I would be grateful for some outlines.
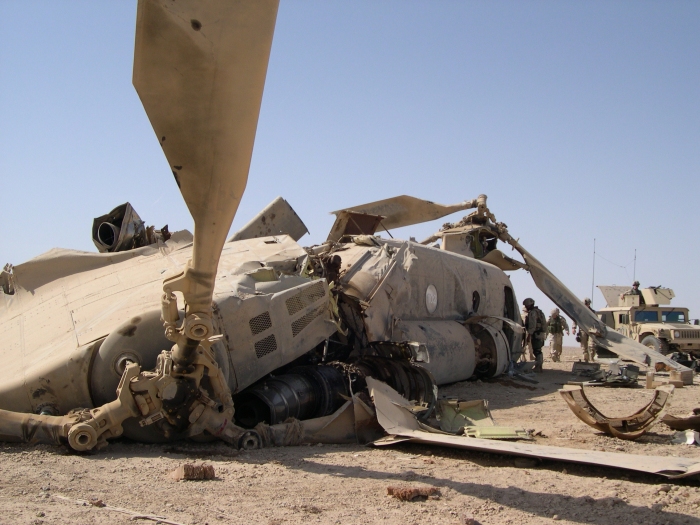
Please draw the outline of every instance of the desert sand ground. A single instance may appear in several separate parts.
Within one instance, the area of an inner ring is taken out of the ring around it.
[[[517,468],[512,457],[408,444],[380,449],[357,445],[277,448],[239,453],[220,443],[198,444],[140,445],[122,439],[91,455],[76,455],[61,447],[0,444],[0,524],[110,524],[133,523],[131,516],[82,502],[99,499],[107,506],[166,517],[170,522],[189,525],[326,523],[331,524],[530,524],[551,522],[606,525],[633,524],[700,524],[700,479],[671,482],[661,477],[552,461]],[[562,363],[547,362],[539,384],[529,385],[504,378],[491,382],[463,382],[440,389],[442,394],[469,399],[487,399],[496,423],[541,431],[535,442],[543,444],[653,455],[700,457],[700,447],[670,444],[672,432],[660,422],[635,443],[604,436],[577,420],[556,391],[571,378],[571,364],[578,356],[578,349],[567,349]],[[588,388],[589,398],[611,416],[630,414],[651,399],[651,390]],[[185,463],[209,463],[215,468],[216,480],[175,482],[166,474]],[[388,486],[439,487],[440,498],[404,503],[386,495]],[[700,403],[698,378],[695,385],[676,390],[668,413],[685,416]]]

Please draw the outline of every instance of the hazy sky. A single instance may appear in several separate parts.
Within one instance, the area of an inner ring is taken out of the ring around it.
[[[591,294],[594,237],[597,245],[596,284],[630,284],[637,249],[636,276],[643,284],[673,287],[677,295],[674,305],[691,307],[691,317],[700,317],[698,266],[700,187],[700,1],[627,2],[311,1],[281,1],[248,186],[233,226],[233,231],[279,194],[288,199],[312,232],[299,242],[307,245],[323,241],[333,221],[328,211],[405,193],[447,204],[487,194],[491,210],[524,245],[581,297]],[[0,183],[2,229],[0,263],[19,264],[55,246],[95,251],[89,235],[93,218],[128,200],[148,224],[192,229],[191,220],[131,82],[136,2],[31,2],[3,0],[0,4]],[[551,305],[522,271],[512,274],[519,300],[532,295],[548,313]],[[439,228],[444,220],[392,232],[396,236],[424,238]],[[593,306],[603,307],[603,298],[596,289]]]

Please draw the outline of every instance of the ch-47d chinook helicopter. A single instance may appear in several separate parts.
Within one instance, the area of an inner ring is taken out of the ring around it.
[[[96,220],[93,233],[100,254],[57,249],[3,272],[0,281],[0,330],[3,334],[0,398],[0,440],[63,443],[79,451],[93,449],[120,435],[151,442],[214,436],[243,449],[281,442],[293,434],[318,441],[344,439],[328,426],[339,421],[348,396],[362,395],[368,377],[385,381],[406,397],[431,408],[436,402],[436,386],[477,375],[491,377],[504,373],[520,357],[522,329],[514,290],[504,270],[526,269],[540,289],[602,346],[632,361],[680,366],[659,354],[609,329],[513,237],[487,208],[485,196],[450,207],[406,196],[341,210],[326,243],[304,249],[295,242],[307,229],[285,201],[278,199],[231,239],[226,238],[246,184],[278,6],[277,0],[234,1],[192,0],[139,0],[133,81],[195,224],[194,233],[146,230],[128,205]],[[374,232],[435,219],[461,209],[476,209],[460,223],[440,232],[441,250],[421,243],[378,238]],[[495,247],[498,240],[508,243],[522,255],[524,263],[506,257]]]

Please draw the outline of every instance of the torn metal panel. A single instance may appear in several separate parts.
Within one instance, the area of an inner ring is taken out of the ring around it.
[[[466,426],[476,427],[489,426],[495,426],[495,423],[488,408],[488,402],[484,400],[461,401],[457,399],[441,399],[438,405],[440,429],[446,432],[458,433]]]
[[[547,446],[521,442],[515,443],[458,436],[441,432],[421,424],[407,408],[411,404],[382,382],[368,380],[371,396],[374,401],[379,423],[390,435],[386,438],[374,442],[374,446],[384,446],[407,441],[425,444],[432,444],[470,450],[561,461],[624,469],[655,474],[674,479],[700,475],[700,459],[625,454],[559,447]]]
[[[281,197],[277,197],[254,217],[245,225],[229,238],[227,242],[233,242],[239,240],[280,235],[285,234],[297,241],[304,235],[308,233],[308,229],[288,202]]]
[[[353,212],[384,217],[382,223],[385,228],[392,229],[434,220],[459,211],[477,207],[477,198],[452,205],[444,205],[404,195],[331,212],[337,216],[344,212]]]
[[[581,386],[571,386],[559,391],[571,410],[577,417],[590,426],[598,430],[622,439],[633,440],[641,436],[655,423],[659,420],[665,408],[673,393],[674,387],[669,385],[656,387],[655,396],[649,404],[628,417],[618,418],[610,418],[604,415],[588,400]]]
[[[337,217],[331,229],[327,238],[328,241],[339,242],[344,236],[367,235],[374,235],[380,226],[384,218],[383,216],[345,211],[336,212]]]
[[[374,410],[360,399],[358,395],[353,394],[346,402],[331,415],[300,421],[296,419],[290,419],[281,424],[271,425],[260,423],[254,429],[261,436],[264,446],[293,446],[306,443],[344,444],[355,443],[364,444],[375,440],[384,435],[382,428],[377,423]]]

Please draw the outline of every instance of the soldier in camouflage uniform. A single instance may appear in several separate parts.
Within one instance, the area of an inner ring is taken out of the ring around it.
[[[546,317],[540,309],[535,306],[535,301],[531,298],[527,298],[522,302],[527,311],[527,315],[525,323],[526,338],[532,345],[533,351],[535,358],[535,363],[534,372],[542,373],[543,358],[542,349],[546,337],[547,323]]]
[[[580,343],[583,355],[584,362],[594,361],[596,353],[596,349],[595,344],[586,332],[578,328],[577,339]],[[584,303],[592,312],[596,313],[591,307],[591,298],[584,298]],[[573,329],[575,333],[578,327],[574,321]]]
[[[535,357],[533,351],[532,344],[527,336],[522,339],[523,347],[523,356],[526,356],[530,361],[534,361]],[[528,315],[527,309],[523,306],[521,311],[521,315],[523,326],[527,325],[526,324],[527,318],[527,313]]]
[[[551,312],[547,325],[547,331],[551,336],[549,347],[550,349],[550,356],[553,362],[559,362],[562,353],[563,333],[565,330],[568,336],[570,333],[568,323],[564,317],[560,315],[560,310],[556,308],[551,311]]]

